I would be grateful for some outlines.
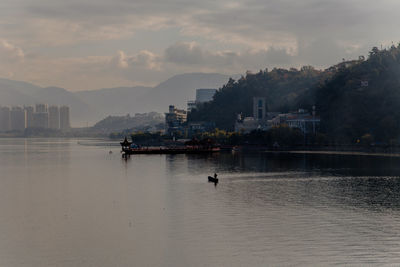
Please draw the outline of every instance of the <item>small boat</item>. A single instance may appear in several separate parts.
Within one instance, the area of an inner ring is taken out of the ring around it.
[[[208,182],[218,183],[219,179],[217,178],[211,177],[213,176],[208,176]]]

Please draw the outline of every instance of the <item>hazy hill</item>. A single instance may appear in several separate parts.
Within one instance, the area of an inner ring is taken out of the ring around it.
[[[34,105],[37,103],[45,103],[59,105],[67,105],[71,107],[71,119],[73,126],[86,126],[86,124],[92,125],[98,121],[110,115],[115,116],[155,111],[163,113],[167,111],[168,105],[173,104],[182,108],[186,108],[186,102],[195,98],[195,89],[202,88],[219,88],[228,81],[229,76],[218,74],[191,73],[187,74],[177,75],[171,78],[155,87],[125,87],[109,88],[89,91],[73,92],[68,91],[62,88],[54,87],[43,88],[29,83],[4,79],[0,79],[0,105],[10,106],[15,105]]]
[[[29,83],[25,82],[12,80],[1,78],[0,79],[0,89],[1,91],[6,90],[10,90],[15,91],[19,93],[31,96],[35,95],[36,93],[42,89],[42,87]]]
[[[56,87],[46,87],[48,88],[43,88],[37,92],[34,96],[37,102],[47,103],[50,105],[68,105],[70,108],[70,112],[71,120],[74,125],[80,126],[84,126],[88,123],[92,124],[92,119],[96,114],[96,110],[91,108],[90,106],[73,93],[62,88]]]
[[[123,116],[109,116],[98,122],[92,127],[92,130],[108,134],[112,132],[118,132],[129,129],[139,130],[143,131],[150,130],[160,130],[160,128],[164,128],[164,123],[165,119],[163,115],[159,113],[153,112],[148,113],[143,113],[132,116],[127,115]]]
[[[29,83],[4,79],[0,79],[0,105],[6,106],[21,105],[34,105],[38,103],[46,103],[50,105],[68,105],[71,109],[71,118],[73,125],[85,125],[89,118],[93,116],[94,111],[85,103],[72,93],[62,88],[54,87],[43,88]]]
[[[84,91],[73,93],[90,106],[96,113],[92,120],[97,121],[109,115],[117,116],[154,111],[162,113],[168,111],[168,105],[172,104],[182,108],[186,108],[186,104],[188,100],[194,100],[195,96],[195,90],[199,88],[219,88],[228,81],[230,76],[218,74],[196,73],[188,73],[174,76],[154,87],[127,87],[111,88],[88,91]]]
[[[186,109],[187,101],[195,99],[195,90],[201,88],[214,88],[218,89],[228,82],[230,76],[214,73],[189,73],[174,76],[150,90],[146,93],[138,98],[138,107],[145,112],[152,111],[165,112],[170,104]]]
[[[29,83],[4,79],[0,78],[0,105],[25,105],[30,104],[35,102],[35,98],[32,96],[37,92],[42,89],[42,88]]]
[[[88,91],[82,91],[74,93],[77,97],[89,105],[91,109],[97,111],[92,115],[91,121],[98,121],[110,115],[121,115],[132,114],[136,113],[140,111],[134,103],[136,99],[150,89],[149,87],[118,87],[116,88],[110,88]]]

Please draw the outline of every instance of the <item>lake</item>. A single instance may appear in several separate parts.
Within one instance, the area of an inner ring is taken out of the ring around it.
[[[109,146],[105,141],[66,139],[0,139],[0,266],[259,266],[394,265],[400,263],[400,158],[357,155],[266,153],[243,154],[223,153],[208,155],[135,155],[126,160],[122,159],[119,146]],[[216,186],[207,182],[207,176],[218,172],[220,183]]]

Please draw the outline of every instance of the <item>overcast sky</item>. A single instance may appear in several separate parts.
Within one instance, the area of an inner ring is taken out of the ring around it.
[[[388,0],[232,0],[87,0],[0,0],[0,77],[31,82],[43,86],[60,86],[72,91],[122,86],[154,85],[173,75],[188,72],[215,72],[227,74],[237,74],[266,68],[311,65],[323,68],[345,59],[356,58],[360,55],[366,55],[372,46],[387,46],[400,41],[400,22],[399,18],[400,0]]]

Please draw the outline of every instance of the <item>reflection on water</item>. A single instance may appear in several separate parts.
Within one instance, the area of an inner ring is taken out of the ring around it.
[[[135,155],[126,160],[121,159],[118,147],[96,145],[78,144],[78,140],[58,139],[1,139],[0,147],[0,266],[258,266],[367,265],[397,264],[400,260],[400,158],[388,157],[269,153],[251,154],[173,155]],[[220,183],[216,186],[207,182],[207,176],[215,172],[219,173]]]

